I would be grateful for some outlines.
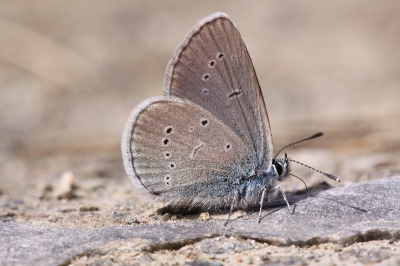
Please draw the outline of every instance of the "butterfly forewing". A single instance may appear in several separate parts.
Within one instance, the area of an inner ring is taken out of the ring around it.
[[[216,13],[199,22],[180,44],[177,49],[167,68],[164,83],[164,92],[166,96],[173,96],[188,100],[206,109],[241,138],[255,156],[258,167],[268,168],[271,164],[272,156],[272,139],[268,117],[261,91],[249,54],[238,30],[226,14]]]
[[[124,155],[124,163],[126,171],[138,186],[163,201],[170,202],[178,206],[190,204],[195,205],[215,205],[215,199],[220,198],[216,203],[221,204],[221,198],[231,198],[236,191],[241,178],[252,175],[255,170],[255,160],[246,145],[239,136],[208,111],[199,106],[169,97],[152,99],[146,102],[134,110],[126,126],[122,142],[122,148]],[[187,199],[191,199],[189,204]]]

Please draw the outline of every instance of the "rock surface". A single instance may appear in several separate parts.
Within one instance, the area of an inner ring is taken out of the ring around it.
[[[256,211],[247,213],[246,220],[239,216],[230,221],[227,227],[223,226],[226,215],[212,214],[212,220],[204,221],[187,217],[174,221],[151,223],[147,225],[115,226],[100,228],[81,228],[75,229],[57,226],[48,226],[7,222],[0,224],[0,238],[2,242],[0,249],[3,264],[41,264],[45,263],[57,265],[69,260],[69,258],[91,253],[94,249],[112,244],[129,242],[129,246],[137,252],[165,249],[176,249],[189,244],[206,240],[210,242],[204,246],[206,253],[226,253],[229,248],[220,250],[214,247],[213,239],[220,237],[234,237],[244,239],[252,239],[259,243],[281,246],[289,246],[294,245],[299,247],[330,243],[346,246],[359,242],[381,240],[400,241],[400,207],[399,203],[400,193],[400,176],[383,179],[330,189],[292,203],[293,213],[289,214],[286,207],[265,208],[260,224],[257,223],[258,215]],[[252,246],[242,244],[238,250],[252,250]]]

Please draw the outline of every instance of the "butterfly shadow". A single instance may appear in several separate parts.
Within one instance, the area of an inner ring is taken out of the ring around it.
[[[306,189],[286,193],[290,207],[290,214],[295,214],[298,204],[308,199],[318,198],[331,201],[365,213],[368,211],[359,207],[351,205],[333,198],[319,195],[322,192],[333,188],[327,182],[322,182]],[[196,216],[203,212],[208,212],[212,215],[225,215],[230,213],[229,208],[216,210],[206,210],[200,207],[178,208],[174,206],[167,205],[155,211],[157,215],[164,215],[168,214],[172,215],[176,215],[181,218],[185,217],[190,220],[199,218]],[[277,198],[270,202],[264,202],[262,209],[270,209],[267,213],[260,217],[260,223],[265,218],[283,209],[287,209],[287,204],[280,193]],[[256,204],[246,208],[244,211],[249,212],[259,212],[260,205]],[[231,218],[231,221],[243,218],[245,215],[239,215]]]
[[[290,214],[294,214],[299,203],[308,199],[317,198],[331,201],[365,213],[369,211],[364,209],[357,206],[351,205],[336,199],[325,196],[318,195],[322,192],[328,190],[332,188],[329,184],[325,182],[320,183],[307,189],[300,190],[293,193],[287,193],[289,203],[291,207]],[[260,217],[260,222],[265,218],[282,209],[287,208],[287,204],[280,194],[280,198],[271,202],[267,202],[263,204],[263,209],[267,208],[271,208],[272,210],[268,212],[264,215]],[[253,206],[250,210],[259,210],[259,206]]]

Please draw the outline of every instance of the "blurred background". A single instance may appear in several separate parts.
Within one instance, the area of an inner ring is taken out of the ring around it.
[[[237,25],[251,55],[264,95],[274,138],[275,150],[288,143],[321,131],[325,133],[324,137],[291,149],[288,154],[296,159],[339,175],[346,182],[375,178],[377,171],[385,175],[399,173],[400,121],[400,2],[396,1],[236,1],[137,1],[127,0],[113,1],[43,0],[37,1],[15,0],[1,0],[0,5],[0,197],[9,199],[26,195],[39,196],[48,184],[56,180],[66,171],[72,171],[82,188],[86,179],[96,178],[124,184],[129,182],[123,170],[119,146],[123,128],[130,111],[145,98],[162,94],[162,85],[165,68],[175,48],[197,21],[213,12],[220,11],[227,13]]]

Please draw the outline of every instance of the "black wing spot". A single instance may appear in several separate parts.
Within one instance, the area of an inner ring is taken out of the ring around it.
[[[166,184],[168,187],[170,184],[169,179],[170,181],[170,176],[166,176],[165,178]]]
[[[233,91],[230,95],[229,93],[228,98],[233,98],[234,96],[238,96],[243,93],[239,90],[237,90]]]
[[[167,135],[168,134],[172,134],[171,133],[173,129],[170,125],[169,127],[167,127],[165,131]]]
[[[218,59],[222,60],[224,56],[224,54],[222,53],[218,53],[217,56]]]
[[[226,144],[225,148],[226,150],[230,150],[231,149],[231,145],[229,143],[227,144]]]
[[[203,126],[207,126],[209,123],[208,119],[203,119],[202,118],[201,123]]]
[[[163,140],[163,144],[166,145],[169,143],[169,138],[168,140],[167,138]]]
[[[210,78],[210,75],[207,73],[203,75],[203,80],[206,81]]]
[[[175,164],[173,163],[171,163],[170,166],[171,169],[175,168]]]
[[[235,55],[233,55],[232,54],[231,59],[235,59]]]
[[[204,88],[202,92],[204,94],[208,94],[208,92],[209,92],[207,88]]]
[[[166,152],[165,155],[165,156],[167,159],[170,158],[171,155],[170,152]]]
[[[213,60],[212,59],[209,63],[208,67],[211,68],[213,68],[215,65],[215,61]]]

